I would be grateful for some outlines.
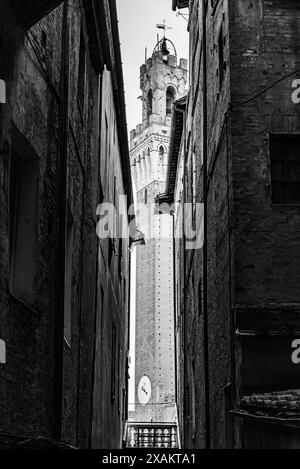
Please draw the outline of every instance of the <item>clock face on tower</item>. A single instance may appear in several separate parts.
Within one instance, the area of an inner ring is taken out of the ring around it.
[[[145,405],[148,403],[151,397],[151,382],[148,376],[144,375],[140,380],[139,382],[137,391],[138,395],[138,399],[140,403],[140,404]]]

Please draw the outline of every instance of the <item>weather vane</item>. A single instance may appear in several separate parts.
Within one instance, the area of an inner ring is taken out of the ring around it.
[[[166,30],[169,29],[174,29],[166,25],[166,20],[164,19],[162,23],[156,25],[156,26],[158,29],[162,29],[164,32],[163,38],[160,42],[159,38],[159,34],[157,34],[157,43],[160,43],[161,41],[161,50],[164,56],[168,55],[170,53],[167,47]]]
[[[163,29],[164,31],[164,38],[166,34],[166,30],[169,29],[174,29],[166,25],[166,20],[164,19],[162,23],[156,25],[157,28],[159,29]]]

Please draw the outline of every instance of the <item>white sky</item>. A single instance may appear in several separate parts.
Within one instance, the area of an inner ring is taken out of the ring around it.
[[[165,19],[167,26],[174,28],[166,31],[166,35],[174,44],[177,51],[178,59],[183,58],[188,58],[189,40],[187,29],[187,21],[181,16],[176,16],[176,12],[172,12],[172,0],[117,0],[119,23],[119,27],[121,47],[125,88],[126,109],[127,113],[128,133],[142,121],[142,105],[141,101],[137,99],[140,95],[139,80],[140,66],[145,62],[145,48],[147,47],[148,53],[147,57],[151,57],[154,48],[157,42],[157,33],[159,33],[161,39],[163,31],[156,28],[156,24],[161,24]],[[133,250],[132,257],[131,313],[130,337],[131,335],[130,352],[131,359],[129,391],[129,402],[133,404],[134,400],[135,378],[134,380],[135,344],[135,267],[136,259],[135,250]],[[185,9],[181,12],[186,15],[189,11]],[[134,406],[130,405],[130,410],[134,410]]]
[[[174,28],[166,31],[166,36],[173,41],[177,51],[178,58],[188,58],[188,42],[187,21],[181,16],[176,16],[176,12],[172,12],[172,0],[117,0],[120,37],[125,87],[125,96],[127,108],[127,119],[129,132],[141,122],[142,112],[141,101],[137,99],[140,95],[139,80],[139,74],[140,66],[145,62],[145,46],[148,50],[148,57],[151,57],[152,53],[157,41],[157,32],[162,38],[162,30],[156,29],[156,24],[161,23],[166,19],[167,26]],[[188,14],[188,9],[184,9],[180,11],[184,14]]]

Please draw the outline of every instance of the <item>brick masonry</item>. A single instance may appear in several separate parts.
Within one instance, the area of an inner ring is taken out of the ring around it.
[[[116,125],[115,96],[110,72],[104,71],[101,79],[92,64],[89,48],[86,1],[70,0],[69,16],[70,28],[69,122],[67,154],[67,180],[63,181],[62,169],[62,62],[64,2],[28,30],[22,26],[9,2],[1,0],[0,5],[1,46],[0,51],[0,73],[7,85],[7,104],[0,106],[0,279],[0,338],[5,341],[7,350],[7,363],[0,366],[1,385],[0,396],[1,407],[0,430],[4,433],[63,440],[76,447],[121,447],[123,424],[126,417],[128,326],[128,239],[120,245],[117,240],[109,265],[107,261],[109,246],[108,239],[98,244],[96,233],[96,209],[102,199],[112,200],[115,186],[116,196],[125,193],[125,178],[122,166],[121,125]],[[29,305],[14,296],[10,286],[10,241],[9,182],[11,151],[14,144],[12,129],[14,125],[38,156],[39,170],[38,195],[38,214],[33,302]],[[71,286],[71,345],[63,341],[63,334],[57,330],[60,286],[58,280],[61,263],[59,238],[60,234],[61,192],[65,181],[67,188],[67,200],[74,222]],[[81,24],[86,48],[86,78],[84,108],[78,102],[78,74]],[[115,128],[114,144],[104,148],[104,111]],[[56,399],[59,386],[62,390],[62,410],[59,414],[59,403]],[[116,344],[112,344],[112,323],[116,326]],[[63,344],[62,354],[57,355],[57,343]],[[109,29],[109,39],[113,45],[112,31]],[[62,367],[62,378],[57,367],[58,362]],[[116,389],[112,398],[112,382]],[[103,1],[104,8],[108,8],[108,3]]]
[[[291,102],[292,82],[300,73],[283,80],[260,96],[242,105],[235,105],[251,98],[278,80],[299,68],[299,32],[300,12],[295,2],[277,0],[233,1],[208,2],[207,20],[208,126],[208,238],[207,299],[208,303],[210,415],[211,448],[242,447],[242,427],[238,418],[234,420],[229,412],[243,394],[271,388],[281,390],[296,387],[297,366],[291,363],[292,339],[282,337],[279,331],[277,338],[255,339],[255,332],[278,331],[284,324],[289,331],[299,331],[299,256],[299,206],[272,206],[271,191],[269,141],[269,133],[299,134],[299,107]],[[201,251],[181,253],[178,271],[185,265],[184,282],[181,278],[181,321],[182,326],[179,338],[184,343],[178,349],[186,358],[181,360],[180,385],[181,428],[185,447],[205,447],[205,408],[203,330],[202,302],[197,301],[203,277]],[[190,90],[186,139],[189,143],[186,164],[186,200],[192,200],[192,151],[196,154],[196,201],[202,202],[202,117],[201,92],[202,82],[201,35],[202,1],[190,1]],[[219,85],[218,41],[221,28],[223,32],[224,62],[224,81]],[[236,337],[235,330],[254,330],[254,338]],[[192,414],[197,416],[193,422]]]

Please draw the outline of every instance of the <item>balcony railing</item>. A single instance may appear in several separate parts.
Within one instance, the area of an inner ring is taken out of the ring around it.
[[[160,423],[127,423],[125,433],[125,448],[178,448],[177,426],[176,424]]]

